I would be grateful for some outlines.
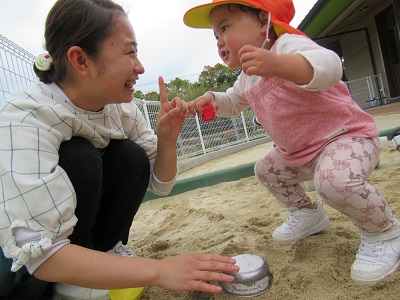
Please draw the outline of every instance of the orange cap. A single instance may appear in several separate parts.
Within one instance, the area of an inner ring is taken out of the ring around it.
[[[295,10],[292,0],[243,0],[239,1],[223,0],[213,0],[211,3],[200,5],[190,9],[185,14],[183,20],[186,25],[193,28],[212,28],[209,18],[212,9],[217,6],[225,4],[241,4],[263,10],[271,13],[271,21],[278,36],[284,33],[291,33],[306,36],[303,32],[289,25],[290,21],[294,18]]]

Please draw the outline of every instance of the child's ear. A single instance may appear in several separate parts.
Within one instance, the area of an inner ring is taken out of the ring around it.
[[[259,20],[262,26],[265,30],[269,30],[270,28],[267,28],[268,24],[270,24],[270,26],[269,27],[273,26],[272,25],[272,23],[268,22],[269,16],[269,14],[267,12],[263,11],[262,10],[259,14]]]
[[[273,24],[270,19],[271,17],[271,13],[263,11],[262,10],[259,14],[259,21],[261,26],[260,29],[260,33],[266,36],[266,41],[271,42],[269,41],[274,41],[277,39],[277,35],[274,28]]]

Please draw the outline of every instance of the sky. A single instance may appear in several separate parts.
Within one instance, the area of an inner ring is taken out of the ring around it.
[[[159,75],[164,77],[165,83],[177,78],[186,79],[192,82],[197,81],[199,75],[205,66],[212,66],[222,62],[217,53],[216,42],[211,29],[195,29],[187,27],[183,22],[183,15],[188,9],[201,4],[211,2],[211,0],[155,0],[151,1],[141,0],[113,0],[124,7],[133,26],[138,42],[138,55],[145,69],[145,73],[139,76],[139,80],[136,85],[136,90],[140,90],[144,93],[152,91],[158,92],[157,79]],[[43,47],[44,26],[46,17],[55,0],[17,0],[7,1],[1,0],[0,5],[0,34],[35,56],[46,51]],[[296,10],[296,14],[290,25],[297,27],[318,0],[293,0]]]

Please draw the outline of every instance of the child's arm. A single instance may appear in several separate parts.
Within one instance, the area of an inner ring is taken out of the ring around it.
[[[159,260],[144,258],[124,257],[88,249],[70,244],[63,247],[52,256],[33,273],[39,279],[50,282],[60,282],[98,289],[114,289],[145,286],[158,286],[169,290],[186,291],[196,290],[213,293],[221,292],[221,287],[206,283],[211,281],[226,282],[232,281],[234,277],[220,272],[237,272],[239,268],[235,265],[235,259],[218,255],[204,254],[183,254]]]
[[[338,55],[334,52],[321,46],[309,39],[301,36],[289,34],[285,34],[275,41],[274,51],[247,46],[244,46],[239,52],[239,56],[242,62],[244,72],[249,75],[258,75],[264,77],[271,77],[276,76],[294,83],[308,90],[326,90],[331,88],[341,80],[342,74],[342,63]]]

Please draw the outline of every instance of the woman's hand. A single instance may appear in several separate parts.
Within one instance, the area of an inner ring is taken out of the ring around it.
[[[157,122],[156,129],[157,136],[161,139],[168,139],[169,141],[176,142],[181,131],[185,120],[189,116],[189,111],[186,102],[179,97],[173,98],[169,103],[164,81],[161,75],[158,80],[159,81],[160,95],[160,110],[158,114],[158,118]]]
[[[160,109],[158,116],[156,128],[157,140],[157,155],[154,164],[154,173],[158,180],[164,182],[168,182],[174,179],[177,173],[177,150],[176,146],[179,135],[183,127],[184,122],[189,113],[187,105],[180,97],[176,97],[169,102],[163,78],[160,75],[159,79],[160,95]]]
[[[214,254],[201,254],[191,253],[189,254],[182,254],[175,256],[166,258],[158,262],[159,266],[158,277],[156,281],[156,285],[169,290],[180,291],[198,291],[212,293],[218,293],[222,291],[221,287],[208,282],[231,282],[235,278],[222,272],[236,273],[240,268],[234,264],[237,262],[231,258]]]

